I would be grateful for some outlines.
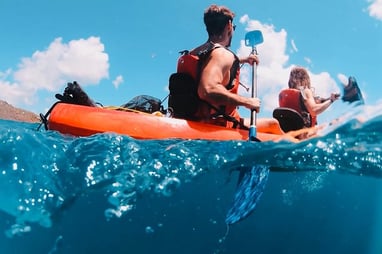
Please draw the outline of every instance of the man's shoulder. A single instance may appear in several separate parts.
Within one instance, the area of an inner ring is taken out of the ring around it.
[[[211,55],[213,57],[223,57],[229,59],[231,59],[235,57],[235,54],[231,51],[228,49],[224,47],[217,47],[212,50]]]

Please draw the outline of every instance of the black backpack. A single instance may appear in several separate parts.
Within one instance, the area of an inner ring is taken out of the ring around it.
[[[166,113],[162,105],[162,101],[159,99],[152,96],[146,95],[140,95],[135,97],[126,103],[120,106],[123,108],[131,109],[147,113],[153,113],[158,111],[162,113]]]
[[[192,119],[196,112],[200,101],[197,90],[198,90],[198,84],[194,78],[190,75],[186,73],[173,73],[169,79],[169,86],[170,94],[168,100],[168,108],[172,113],[174,117],[179,118]]]
[[[195,77],[193,77],[190,73],[178,71],[170,75],[169,82],[169,90],[170,92],[168,100],[168,110],[172,112],[173,117],[177,118],[190,119],[190,120],[195,119],[195,114],[199,107],[200,103],[206,103],[199,98],[198,93],[198,86],[200,75],[200,70],[203,62],[215,48],[220,46],[212,46],[212,47],[199,53],[199,54],[193,57],[197,57],[197,63]],[[180,52],[183,57],[190,54],[188,50]]]

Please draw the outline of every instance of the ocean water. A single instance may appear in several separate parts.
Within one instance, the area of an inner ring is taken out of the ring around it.
[[[110,133],[81,138],[65,136],[53,131],[37,130],[37,125],[10,121],[0,120],[0,253],[247,253],[310,254],[333,253],[382,254],[382,105],[359,107],[328,127],[319,137],[296,144],[285,142],[256,142],[181,140],[161,140],[144,141]]]

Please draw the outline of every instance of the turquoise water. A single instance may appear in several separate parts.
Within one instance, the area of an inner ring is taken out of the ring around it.
[[[320,137],[296,144],[266,142],[262,143],[229,141],[225,142],[171,140],[141,141],[110,133],[83,138],[75,138],[44,130],[36,131],[37,124],[31,124],[0,120],[0,253],[294,253],[365,253],[382,254],[382,140],[381,136],[382,120],[381,105],[358,108],[341,119],[341,124],[331,125]],[[227,226],[227,219],[232,211],[238,220]],[[244,179],[244,187],[238,190],[238,180],[244,171]],[[251,178],[246,178],[248,172],[252,172]]]

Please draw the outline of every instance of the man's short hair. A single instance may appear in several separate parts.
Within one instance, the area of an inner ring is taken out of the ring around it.
[[[219,35],[223,32],[225,27],[229,21],[232,21],[235,15],[231,10],[224,6],[211,5],[205,10],[204,15],[204,21],[209,36],[214,35]]]

